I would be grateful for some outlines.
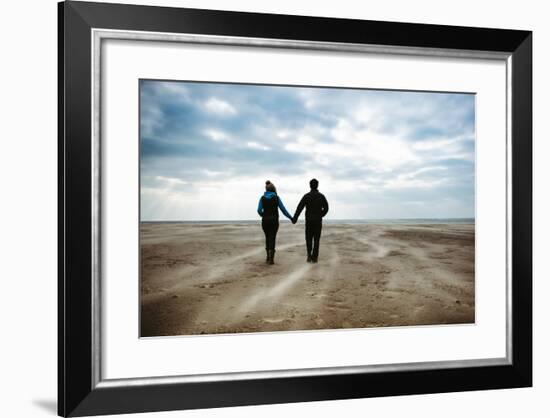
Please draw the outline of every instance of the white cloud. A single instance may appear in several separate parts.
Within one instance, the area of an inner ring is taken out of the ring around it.
[[[141,106],[141,118],[140,120],[141,134],[147,137],[150,137],[154,135],[155,131],[163,126],[165,121],[163,113],[160,107],[155,103],[151,101],[144,101]]]
[[[226,175],[226,173],[221,171],[210,170],[208,169],[204,169],[203,171],[205,175],[211,178],[219,177],[225,175]]]
[[[289,137],[289,132],[286,130],[280,130],[276,132],[276,136],[281,139],[285,139]]]
[[[228,135],[224,132],[217,130],[212,129],[208,129],[203,132],[207,137],[213,141],[218,142],[226,142],[230,141],[230,139]]]
[[[160,182],[164,183],[171,187],[179,185],[187,185],[190,183],[180,178],[167,177],[163,176],[156,176],[155,179],[156,180]]]
[[[225,116],[232,116],[237,113],[236,109],[229,103],[223,100],[213,97],[211,97],[206,101],[204,105],[206,109],[210,112],[220,115]]]
[[[460,135],[455,137],[424,140],[413,144],[413,148],[417,150],[439,150],[444,149],[447,153],[452,146],[453,150],[460,146],[464,141],[470,141],[474,138],[470,135]]]
[[[254,141],[250,141],[246,143],[247,147],[266,151],[271,149],[271,147],[264,145]]]
[[[306,135],[299,136],[295,142],[290,142],[285,145],[286,150],[310,155],[323,165],[327,165],[330,161],[341,160],[348,160],[350,164],[366,166],[381,171],[389,171],[419,158],[409,142],[397,137],[373,132],[367,129],[358,129],[347,120],[342,118],[334,128],[326,132],[326,135],[332,138],[333,142],[319,142],[313,137]]]
[[[448,180],[447,178],[443,177],[428,179],[423,179],[413,178],[406,176],[398,176],[395,178],[390,179],[385,183],[384,188],[389,189],[431,189],[445,184]]]
[[[190,95],[189,90],[186,86],[181,83],[167,82],[162,82],[158,84],[157,92],[160,94],[167,94],[171,96],[179,101],[187,101],[190,99]]]

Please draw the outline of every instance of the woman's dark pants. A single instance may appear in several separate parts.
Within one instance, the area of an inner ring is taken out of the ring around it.
[[[266,250],[275,250],[276,239],[276,235],[279,227],[279,223],[278,219],[263,219],[262,222],[262,228],[264,232],[266,240]]]

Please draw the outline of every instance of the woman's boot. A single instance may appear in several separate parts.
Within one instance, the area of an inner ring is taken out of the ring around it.
[[[270,250],[269,253],[269,264],[272,265],[274,264],[274,258],[275,250]]]
[[[270,260],[270,250],[266,249],[266,264],[269,264]]]

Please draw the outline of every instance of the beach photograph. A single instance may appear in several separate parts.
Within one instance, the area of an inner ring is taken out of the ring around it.
[[[443,326],[475,323],[475,95],[466,93],[443,93],[312,86],[285,86],[185,81],[140,80],[140,175],[139,272],[140,337],[149,337],[347,329],[408,326]]]

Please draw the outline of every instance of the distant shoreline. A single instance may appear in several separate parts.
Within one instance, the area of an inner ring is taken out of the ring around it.
[[[403,225],[426,224],[475,224],[475,218],[416,218],[394,219],[387,218],[389,219],[326,219],[322,222],[326,224],[374,224],[378,225],[395,224]],[[254,220],[169,220],[156,221],[148,220],[143,220],[139,223],[146,224],[157,224],[162,223],[167,224],[171,223],[178,224],[250,224],[257,223],[262,220],[259,218]],[[283,217],[280,217],[280,222],[291,222]],[[297,223],[304,223],[303,219]]]

